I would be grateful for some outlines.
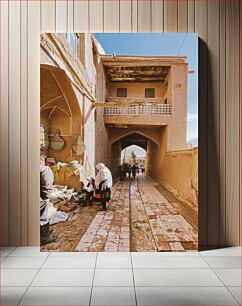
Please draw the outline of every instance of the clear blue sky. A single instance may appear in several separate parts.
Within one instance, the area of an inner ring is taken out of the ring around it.
[[[187,140],[190,140],[198,137],[198,37],[196,33],[164,33],[166,34],[155,33],[96,33],[95,36],[102,46],[106,54],[129,55],[152,56],[186,56],[189,66],[189,70],[193,70],[195,74],[189,74],[188,87],[188,117]]]

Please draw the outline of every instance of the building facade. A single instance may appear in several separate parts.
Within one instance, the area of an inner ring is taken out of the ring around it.
[[[122,161],[121,156],[121,151],[131,145],[137,145],[146,150],[146,159],[145,164],[146,174],[159,180],[184,200],[197,205],[197,151],[194,149],[190,159],[186,159],[188,148],[186,141],[187,117],[187,95],[188,65],[185,57],[163,57],[106,55],[92,34],[41,34],[41,109],[41,123],[47,135],[53,138],[57,130],[65,141],[65,148],[57,153],[48,148],[42,153],[50,157],[54,157],[56,161],[67,162],[77,160],[82,164],[87,158],[90,166],[94,169],[96,163],[103,162],[110,168],[114,176],[118,176],[118,167]],[[85,145],[85,152],[78,155],[73,148],[79,136]],[[177,171],[173,166],[173,160],[170,154],[177,159],[181,171]],[[189,174],[184,180],[183,166],[189,169]],[[182,192],[185,188],[188,195],[184,197]],[[191,183],[194,187],[195,191],[190,189]]]
[[[102,119],[103,108],[95,109],[94,104],[97,100],[101,101],[105,101],[105,80],[104,73],[98,51],[98,47],[92,35],[68,33],[69,34],[41,34],[41,60],[40,64],[41,80],[41,94],[40,105],[41,123],[49,137],[53,137],[58,129],[61,136],[65,141],[65,146],[60,152],[56,152],[48,148],[42,152],[48,156],[53,157],[58,161],[62,161],[69,162],[73,160],[77,160],[83,162],[83,158],[88,158],[89,163],[93,168],[96,163],[102,161],[108,165],[109,161],[108,146],[103,144],[108,143],[108,133]],[[80,155],[76,154],[72,148],[76,141],[79,135],[85,144],[85,153]]]

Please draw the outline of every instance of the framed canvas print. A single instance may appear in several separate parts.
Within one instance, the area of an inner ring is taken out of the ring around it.
[[[40,182],[41,188],[40,211],[41,251],[70,252],[176,252],[197,251],[198,247],[198,74],[198,38],[196,33],[145,34],[107,33],[64,33],[60,34],[46,33],[40,35],[40,123]]]

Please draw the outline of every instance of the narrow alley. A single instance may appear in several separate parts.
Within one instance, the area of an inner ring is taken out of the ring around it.
[[[88,207],[78,208],[70,219],[65,224],[56,224],[51,227],[59,237],[58,241],[42,247],[42,250],[64,251],[95,252],[109,251],[110,252],[138,252],[193,251],[197,250],[197,229],[196,224],[192,221],[197,219],[197,211],[176,199],[170,192],[150,178],[140,174],[134,179],[127,179],[122,182],[116,182],[113,188],[113,194],[107,212],[100,211],[100,205],[96,204]],[[61,228],[65,226],[65,231]]]
[[[54,35],[47,33],[41,35],[40,83],[41,87],[40,104],[40,172],[41,208],[47,210],[46,216],[41,223],[41,251],[84,252],[156,252],[197,250],[198,204],[198,151],[197,138],[188,139],[188,86],[189,62],[186,56],[110,54],[105,53],[95,34],[73,33]],[[103,201],[103,210],[108,199],[111,185],[113,187],[111,200],[106,211],[101,211],[101,206],[97,201]],[[101,180],[100,162],[106,168],[104,178]]]

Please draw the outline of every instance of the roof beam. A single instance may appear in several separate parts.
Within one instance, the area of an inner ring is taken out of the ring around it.
[[[156,71],[149,71],[145,72],[139,71],[134,71],[128,70],[130,71],[122,71],[118,72],[114,71],[108,71],[107,74],[110,75],[116,76],[129,75],[146,76],[159,76],[166,77],[167,73],[160,73]]]
[[[141,62],[143,63],[136,62],[118,61],[103,61],[104,68],[105,67],[135,67],[144,66],[148,67],[157,66],[164,66],[162,67],[173,66],[171,65],[175,64],[170,61],[166,61],[168,62],[154,60],[153,62],[147,61]],[[176,63],[177,65],[180,64],[184,65],[186,63]]]
[[[159,77],[149,77],[145,78],[141,77],[111,77],[107,79],[112,82],[117,82],[117,81],[121,82],[130,81],[137,81],[141,82],[144,81],[142,82],[153,81],[159,81],[164,82],[165,80],[165,78]]]

